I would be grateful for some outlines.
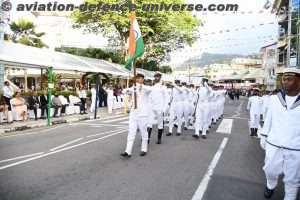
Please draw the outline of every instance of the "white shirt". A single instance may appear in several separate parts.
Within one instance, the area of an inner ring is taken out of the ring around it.
[[[107,100],[114,100],[114,95],[112,94],[114,94],[113,90],[112,90],[108,88],[106,91],[107,93]]]
[[[138,84],[137,82],[136,86],[137,104],[137,109],[134,109],[134,89],[133,87],[123,90],[122,93],[128,93],[132,94],[133,104],[130,114],[131,115],[133,114],[138,116],[145,117],[149,115],[149,109],[150,95],[152,88],[151,86],[147,86],[143,84]]]
[[[155,110],[159,109],[157,110],[163,111],[163,110],[167,105],[170,102],[166,101],[168,100],[168,92],[166,86],[165,86],[160,83],[156,83],[152,88],[150,98],[151,96],[151,105]]]
[[[186,88],[188,87],[182,86],[182,89],[183,91],[181,95],[182,95],[182,101],[188,102],[189,101],[190,93],[190,89]]]
[[[248,102],[247,109],[248,110],[250,110],[250,113],[254,114],[259,115],[261,114],[262,102],[262,98],[258,96],[253,96],[251,97],[250,97]]]
[[[198,104],[202,102],[208,102],[209,100],[210,93],[212,90],[205,82],[205,86],[201,86],[199,87],[197,92],[198,96]]]
[[[4,86],[3,89],[3,95],[8,98],[12,98],[12,97],[14,93],[13,88],[10,86]]]
[[[266,108],[268,107],[269,103],[270,96],[268,95],[264,95],[262,98],[263,104],[263,108],[267,109]]]
[[[295,96],[290,96],[286,95],[285,99],[286,98],[287,109],[290,109],[293,104],[296,100],[298,96],[299,95]]]
[[[96,89],[95,88],[91,88],[91,94],[93,97],[94,99],[96,95]]]
[[[270,98],[269,107],[265,121],[262,131],[262,136],[267,137],[267,142],[272,145],[274,145],[288,149],[295,149],[300,150],[300,125],[299,121],[300,117],[300,94],[295,97],[290,97],[284,95],[284,93],[279,93],[276,95],[272,95]],[[293,101],[298,98],[297,102]],[[284,96],[286,97],[284,101]]]
[[[181,93],[182,95],[183,89],[175,84],[173,86],[175,87],[172,89],[171,96],[172,102],[181,102],[182,100]]]
[[[84,90],[80,91],[78,93],[79,98],[86,98],[87,96],[86,91]]]

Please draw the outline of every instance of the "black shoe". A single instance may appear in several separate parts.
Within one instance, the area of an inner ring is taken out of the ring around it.
[[[202,130],[200,130],[200,134],[202,134]]]
[[[84,113],[80,113],[80,115],[84,115]]]
[[[171,136],[172,134],[173,133],[170,133],[166,134],[166,136]]]
[[[199,139],[199,136],[195,134],[191,136],[195,138],[195,139]]]
[[[161,138],[158,138],[158,140],[156,144],[161,144]]]
[[[178,125],[174,124],[174,127],[177,128],[178,128]]]
[[[130,157],[132,156],[130,155],[126,152],[119,154],[123,157],[131,158]]]
[[[180,133],[176,133],[176,136],[180,136],[182,134]]]
[[[215,122],[212,124],[216,125],[218,123]]]
[[[148,153],[142,151],[140,154],[140,156],[144,156]]]
[[[184,130],[188,130],[188,128],[186,127],[184,127]]]
[[[256,127],[254,130],[254,137],[258,137],[257,133],[258,131],[258,129]]]
[[[210,126],[209,124],[209,128],[212,128],[211,124]]]
[[[86,112],[84,112],[84,114],[89,114]]]
[[[158,129],[158,139],[157,144],[161,144],[161,140],[163,132],[163,129]]]
[[[268,199],[272,197],[274,192],[274,188],[273,190],[269,189],[268,189],[267,185],[264,192],[264,197]]]
[[[250,137],[252,137],[253,139],[254,135],[254,128],[251,128],[250,131],[251,132]]]
[[[36,121],[39,119],[35,118],[35,122]]]
[[[206,136],[204,135],[201,136],[203,137],[201,138],[206,139]]]
[[[209,133],[209,130],[207,130],[206,133]]]

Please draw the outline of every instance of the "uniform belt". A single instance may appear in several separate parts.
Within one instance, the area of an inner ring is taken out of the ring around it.
[[[273,144],[267,141],[267,143],[273,146],[278,148],[282,148],[288,150],[296,151],[300,151],[300,149],[294,149],[280,146],[276,145]]]

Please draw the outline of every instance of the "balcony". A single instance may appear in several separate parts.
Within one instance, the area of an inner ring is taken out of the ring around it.
[[[279,42],[278,40],[277,48],[280,49],[284,49],[287,45],[287,38],[280,38]]]
[[[286,13],[281,14],[279,15],[278,24],[282,26],[287,28],[288,26],[288,14]]]

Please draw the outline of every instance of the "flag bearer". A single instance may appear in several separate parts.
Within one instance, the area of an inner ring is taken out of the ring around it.
[[[137,105],[137,109],[135,109],[133,105],[129,117],[129,130],[127,140],[127,144],[125,152],[120,155],[123,157],[131,157],[132,149],[136,134],[138,128],[142,138],[142,143],[140,156],[145,156],[147,152],[148,138],[147,127],[149,111],[149,96],[151,92],[151,86],[147,86],[143,84],[144,79],[144,75],[140,74],[137,74],[136,78],[137,82],[136,87]],[[134,87],[132,87],[124,91],[132,94],[134,100]]]

